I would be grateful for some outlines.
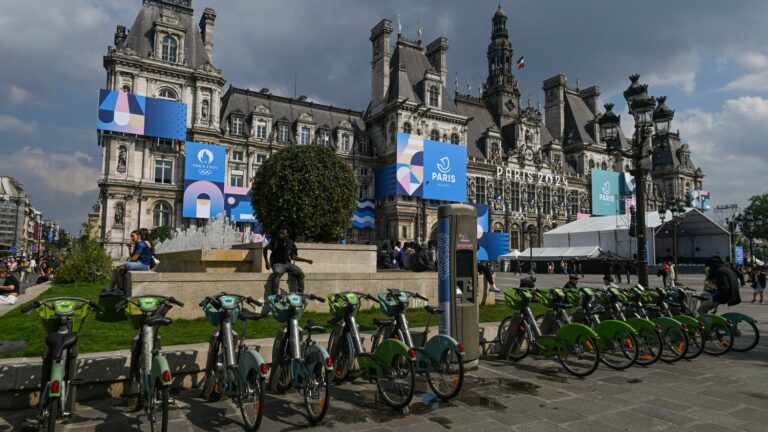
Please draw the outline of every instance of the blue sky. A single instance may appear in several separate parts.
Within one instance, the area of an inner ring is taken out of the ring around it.
[[[764,25],[768,3],[761,0],[676,2],[653,0],[634,2],[544,0],[520,2],[502,1],[516,58],[525,55],[526,69],[517,73],[524,101],[530,93],[534,104],[542,99],[541,82],[558,73],[565,73],[572,87],[578,78],[583,86],[600,85],[603,103],[614,101],[625,125],[631,126],[621,94],[631,73],[639,73],[653,96],[668,95],[667,104],[677,112],[673,128],[679,128],[684,142],[690,143],[694,161],[706,172],[705,188],[712,192],[713,205],[732,203],[744,205],[750,195],[767,192],[763,173],[768,165],[768,152],[761,141],[768,133],[768,31]],[[76,233],[96,198],[101,156],[96,141],[95,120],[98,89],[105,85],[106,75],[101,62],[118,23],[130,27],[140,7],[141,0],[27,0],[23,2],[5,2],[0,20],[0,137],[0,175],[11,175],[21,181],[38,209]],[[211,6],[218,12],[214,37],[214,64],[223,70],[228,84],[255,89],[268,87],[275,93],[293,96],[294,73],[298,74],[298,93],[320,102],[364,111],[370,95],[370,28],[383,18],[401,19],[404,35],[414,38],[421,21],[425,43],[443,35],[449,39],[448,63],[451,92],[456,72],[463,93],[469,80],[474,92],[486,71],[485,54],[497,1],[407,1],[193,0],[196,22],[204,7]]]

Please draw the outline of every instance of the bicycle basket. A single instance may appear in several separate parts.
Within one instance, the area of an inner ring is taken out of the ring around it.
[[[667,303],[675,305],[680,305],[685,299],[685,297],[681,291],[676,289],[672,289],[667,292],[667,296],[666,299]]]
[[[47,334],[58,330],[59,322],[60,317],[67,316],[71,316],[71,332],[78,333],[91,311],[91,307],[87,304],[83,305],[77,310],[78,302],[70,300],[59,300],[54,302],[54,311],[47,307],[40,307],[36,310],[44,330]]]
[[[504,291],[505,302],[509,307],[513,309],[518,310],[522,307],[523,301],[526,299],[531,300],[532,296],[531,292],[527,291],[522,291],[514,289],[509,289]]]
[[[548,309],[552,307],[553,299],[553,295],[552,290],[538,290],[540,291],[535,291],[532,298],[533,302],[537,303],[543,306]]]
[[[380,305],[380,310],[385,314],[390,317],[396,316],[399,303],[403,303],[403,313],[407,309],[408,303],[408,299],[407,294],[401,292],[398,299],[388,297],[389,291],[378,292],[377,297],[381,300]]]
[[[290,318],[290,314],[291,306],[288,304],[283,304],[280,300],[282,295],[270,295],[267,300],[270,307],[271,313],[276,320],[282,323],[287,322]]]
[[[359,310],[360,302],[358,295],[354,293],[341,293],[337,299],[337,293],[329,293],[327,297],[330,310],[335,317],[343,318],[346,310],[347,304],[354,305],[355,311]]]
[[[215,326],[220,325],[222,321],[226,318],[226,310],[222,310],[216,309],[213,305],[209,303],[204,308],[205,317],[208,322]],[[233,325],[236,322],[239,315],[240,310],[239,306],[231,310],[231,317]]]

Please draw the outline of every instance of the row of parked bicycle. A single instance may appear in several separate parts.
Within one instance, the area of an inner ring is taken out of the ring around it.
[[[281,292],[268,297],[268,312],[283,325],[273,343],[271,369],[257,350],[246,346],[247,323],[265,317],[246,306],[261,307],[263,303],[250,297],[224,293],[203,298],[199,305],[215,330],[210,337],[202,395],[211,402],[225,395],[239,406],[246,430],[255,431],[260,425],[267,381],[272,390],[280,393],[294,387],[302,394],[305,412],[311,426],[322,420],[329,408],[331,381],[338,385],[359,378],[376,383],[381,401],[394,409],[406,409],[414,395],[416,374],[424,375],[435,396],[446,401],[458,396],[464,381],[464,347],[450,336],[438,334],[428,338],[431,319],[444,311],[425,305],[429,317],[424,331],[412,333],[405,314],[413,298],[426,302],[427,298],[418,293],[390,289],[374,295],[354,292],[328,294],[333,329],[326,349],[312,340],[312,333],[324,332],[324,327],[309,320],[302,330],[299,322],[309,301],[327,301],[313,294]],[[496,348],[500,359],[520,360],[530,354],[556,358],[567,371],[580,378],[593,373],[600,363],[619,371],[635,364],[648,366],[659,360],[670,362],[694,358],[704,352],[718,356],[730,350],[745,351],[755,348],[760,338],[754,319],[739,313],[693,315],[693,302],[702,298],[687,288],[645,290],[639,286],[629,289],[511,289],[504,291],[505,302],[513,311],[500,323],[496,340],[480,342]],[[37,416],[40,430],[55,431],[57,421],[68,414],[76,399],[77,333],[92,310],[104,310],[93,301],[79,298],[54,298],[34,302],[23,309],[26,314],[36,310],[48,333]],[[132,343],[129,374],[125,389],[138,388],[137,408],[146,412],[152,431],[168,429],[169,391],[173,379],[168,360],[162,355],[158,327],[172,324],[166,314],[172,308],[185,306],[171,296],[147,295],[121,299],[114,310],[123,310],[137,332]],[[356,318],[363,299],[375,303],[388,318],[373,320],[378,329],[373,338],[370,352],[365,351]],[[541,304],[547,312],[534,316],[532,303]],[[239,321],[243,327],[238,334],[232,327]]]
[[[648,366],[658,361],[671,362],[698,357],[703,352],[714,355],[721,355],[731,350],[743,352],[753,349],[760,339],[755,319],[741,313],[735,312],[695,315],[696,303],[708,298],[686,287],[645,289],[638,285],[628,289],[613,287],[601,289],[585,288],[536,290],[521,288],[507,289],[504,294],[506,304],[517,312],[500,323],[497,338],[493,342],[499,358],[518,361],[532,353],[556,358],[568,372],[581,377],[593,374],[600,362],[613,369],[621,370],[635,365]],[[538,303],[547,310],[543,314],[533,315],[531,303]]]
[[[246,431],[258,430],[262,417],[262,409],[267,381],[274,392],[284,392],[293,387],[303,395],[305,413],[311,426],[322,420],[330,404],[330,387],[332,382],[339,385],[359,377],[376,383],[381,401],[395,409],[406,409],[414,395],[416,374],[425,375],[429,385],[439,399],[448,400],[460,393],[464,378],[463,347],[448,335],[436,335],[428,339],[429,323],[422,333],[411,334],[405,314],[412,298],[427,301],[421,294],[391,289],[374,295],[354,292],[336,293],[328,295],[333,327],[327,349],[312,341],[312,333],[324,332],[324,327],[309,320],[302,330],[299,322],[309,301],[327,301],[313,294],[281,292],[268,297],[268,309],[273,317],[283,324],[273,343],[271,369],[258,351],[246,345],[247,322],[265,318],[246,306],[261,307],[263,303],[250,297],[224,293],[205,297],[199,304],[209,322],[217,328],[210,338],[203,385],[203,397],[211,401],[227,396],[239,406]],[[53,298],[34,302],[22,309],[25,314],[36,310],[47,332],[40,401],[36,412],[39,430],[54,431],[58,420],[68,416],[76,400],[76,365],[78,333],[86,319],[93,310],[104,312],[101,306],[90,300],[79,298]],[[162,355],[158,328],[173,322],[166,314],[175,306],[184,307],[176,298],[159,295],[145,295],[120,300],[115,307],[116,311],[123,310],[137,332],[132,344],[127,389],[138,388],[137,410],[145,410],[152,431],[167,431],[169,406],[172,402],[169,392],[173,378],[168,360]],[[375,319],[378,330],[372,339],[371,353],[364,349],[356,318],[362,299],[375,303],[388,319]],[[442,313],[441,309],[425,306],[430,316]],[[232,327],[239,321],[243,327],[236,333]]]

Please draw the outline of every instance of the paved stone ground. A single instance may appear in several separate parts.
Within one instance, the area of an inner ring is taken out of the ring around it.
[[[372,431],[387,431],[411,428],[421,432],[447,430],[472,431],[607,431],[764,431],[768,429],[768,344],[764,340],[750,353],[730,353],[720,357],[703,356],[698,359],[671,364],[659,363],[647,368],[635,367],[625,371],[614,371],[602,366],[587,379],[573,378],[554,361],[538,358],[528,358],[517,364],[487,358],[480,361],[479,368],[468,373],[464,389],[457,400],[447,403],[423,400],[428,387],[423,379],[418,380],[418,392],[410,408],[410,414],[397,413],[377,402],[375,386],[365,383],[349,384],[332,389],[333,400],[327,417],[315,430]],[[242,431],[242,422],[239,413],[230,401],[207,403],[199,398],[199,391],[185,391],[174,395],[177,404],[172,409],[170,431]],[[147,430],[144,416],[133,412],[115,398],[81,404],[77,414],[59,427],[66,431],[130,431]],[[268,397],[261,431],[290,431],[308,428],[297,393]],[[750,304],[751,292],[743,289],[742,296],[747,302],[735,308],[758,319],[763,330],[768,319],[768,304]],[[33,412],[0,413],[0,431],[19,427]],[[563,281],[561,275],[549,282],[547,275],[539,278],[540,286],[560,285]],[[515,283],[517,279],[499,275],[500,289]],[[689,280],[692,286],[702,281],[699,276]]]

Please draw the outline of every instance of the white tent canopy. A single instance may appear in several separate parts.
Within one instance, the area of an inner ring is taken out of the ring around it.
[[[556,260],[576,258],[583,259],[588,259],[597,258],[601,252],[600,248],[596,246],[586,246],[584,247],[554,247],[532,248],[532,255],[534,259],[538,261],[545,260]],[[519,253],[519,258],[526,258],[531,256],[531,249]],[[513,257],[506,255],[498,257],[499,260],[512,259],[517,258],[517,256]]]
[[[629,237],[630,215],[593,217],[574,221],[543,234],[544,248],[556,247],[560,248],[596,246],[605,251],[609,251],[626,258],[631,258],[637,249],[636,238]],[[730,256],[730,236],[728,232],[697,209],[688,209],[677,228],[678,256],[696,258],[709,257],[715,255]],[[651,244],[652,257],[662,257],[671,255],[672,232],[670,211],[665,218],[666,223],[663,227],[658,212],[646,212],[646,238]]]

